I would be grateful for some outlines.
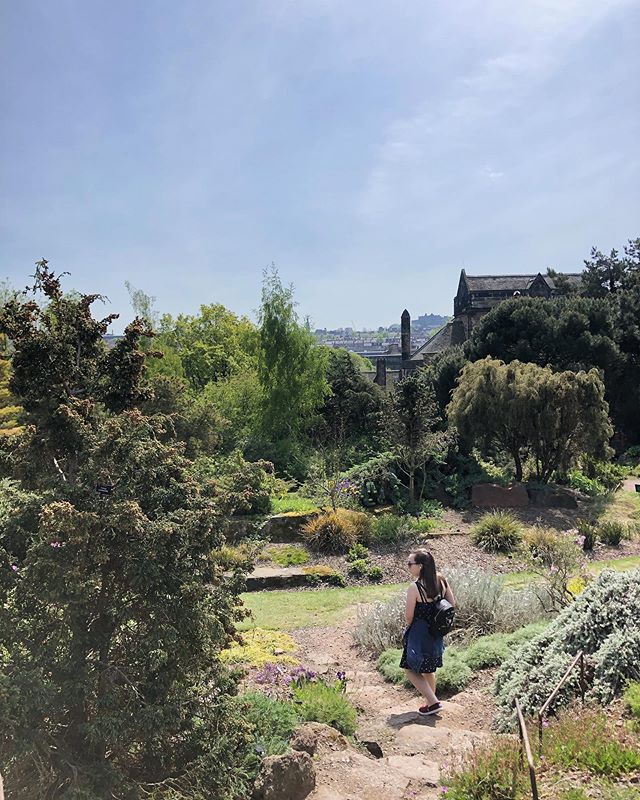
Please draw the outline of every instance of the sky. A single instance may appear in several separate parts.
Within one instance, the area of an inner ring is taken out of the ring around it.
[[[450,314],[461,267],[469,274],[579,271],[593,244],[606,251],[640,235],[640,0],[285,0],[25,0],[0,3],[0,275],[19,288],[27,285],[36,260],[45,256],[55,270],[70,272],[66,286],[108,296],[103,313],[121,312],[111,331],[118,333],[132,316],[125,281],[155,297],[159,313],[195,313],[202,303],[220,303],[252,318],[259,305],[263,269],[274,262],[284,283],[294,283],[299,313],[317,327],[374,327],[399,322],[400,312]]]

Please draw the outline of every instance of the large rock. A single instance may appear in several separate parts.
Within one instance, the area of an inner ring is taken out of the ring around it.
[[[254,800],[303,800],[315,789],[316,783],[315,769],[312,758],[307,752],[299,751],[292,751],[279,756],[271,756],[264,759],[254,789]]]
[[[529,496],[524,485],[518,483],[510,486],[503,486],[485,483],[486,484],[477,484],[472,487],[472,504],[477,507],[484,508],[516,508],[529,506]]]
[[[268,538],[271,542],[278,543],[289,543],[297,541],[301,538],[301,532],[304,525],[312,519],[318,516],[320,511],[302,513],[292,512],[274,516],[267,519],[260,530],[261,537]]]
[[[577,494],[572,490],[559,487],[552,487],[528,486],[528,493],[532,504],[539,507],[574,509],[578,509]]]

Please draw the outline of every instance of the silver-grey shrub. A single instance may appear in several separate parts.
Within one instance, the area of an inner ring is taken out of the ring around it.
[[[640,568],[622,573],[606,570],[537,637],[525,645],[517,654],[504,664],[496,677],[494,688],[499,712],[497,722],[500,729],[507,730],[513,725],[513,701],[518,698],[525,714],[535,716],[573,659],[581,649],[586,656],[589,685],[588,697],[600,703],[608,703],[622,691],[627,681],[640,679]],[[554,708],[568,703],[579,692],[579,673],[576,669],[554,701]]]
[[[455,568],[447,571],[447,578],[456,596],[456,621],[455,638],[471,639],[481,635],[497,632],[512,632],[523,626],[548,617],[543,604],[537,594],[529,588],[518,591],[506,589],[501,576],[471,568]],[[376,656],[388,648],[401,646],[402,635],[405,625],[404,619],[405,593],[401,593],[386,602],[378,602],[359,611],[354,637],[357,645],[363,651]]]

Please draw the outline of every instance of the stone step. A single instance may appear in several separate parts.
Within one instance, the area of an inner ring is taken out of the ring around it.
[[[254,591],[268,589],[282,589],[293,588],[308,585],[309,581],[308,575],[302,567],[286,567],[282,568],[274,567],[257,567],[246,579],[247,591]]]

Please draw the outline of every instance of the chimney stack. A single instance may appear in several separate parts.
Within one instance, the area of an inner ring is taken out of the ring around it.
[[[403,363],[409,360],[411,353],[411,316],[406,308],[401,315],[401,354]]]

